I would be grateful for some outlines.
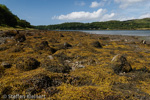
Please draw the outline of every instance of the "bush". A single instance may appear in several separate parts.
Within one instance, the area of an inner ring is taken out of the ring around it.
[[[20,70],[27,71],[35,69],[39,67],[40,63],[40,61],[39,63],[36,59],[29,57],[20,57],[16,59],[16,64],[17,62],[16,67],[16,68]]]

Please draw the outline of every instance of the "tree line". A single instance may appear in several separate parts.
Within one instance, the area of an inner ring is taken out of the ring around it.
[[[150,28],[150,18],[146,18],[144,19],[138,19],[123,21],[111,20],[113,21],[99,22],[85,23],[75,22],[71,22],[59,24],[53,25],[43,25],[35,26],[36,29],[47,30],[104,30],[108,29],[113,30],[117,29],[121,30],[128,29],[128,30],[135,29]]]
[[[5,26],[18,27],[16,26],[25,27],[30,27],[28,28],[32,27],[29,22],[28,22],[25,20],[20,19],[15,15],[4,5],[0,4],[0,26]]]

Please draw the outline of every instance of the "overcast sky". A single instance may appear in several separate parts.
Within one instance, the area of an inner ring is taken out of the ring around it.
[[[20,18],[28,21],[33,25],[42,25],[59,24],[65,22],[92,22],[99,21],[118,20],[123,20],[136,19],[150,17],[150,0],[0,0],[0,4],[4,4],[15,14]]]

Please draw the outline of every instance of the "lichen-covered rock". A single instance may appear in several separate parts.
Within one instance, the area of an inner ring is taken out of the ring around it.
[[[115,73],[120,73],[125,72],[126,73],[132,71],[132,68],[130,64],[127,60],[125,56],[119,54],[114,57],[113,58],[111,62],[112,66],[113,69]]]
[[[44,63],[43,61],[42,67],[47,68],[45,69],[51,72],[60,73],[66,73],[70,72],[71,68],[69,65],[61,63],[61,62],[52,61],[48,60],[47,59]]]
[[[59,86],[64,82],[64,78],[62,77],[56,76],[52,76],[50,77],[45,74],[38,74],[34,76],[30,79],[28,80],[27,80],[26,84],[31,84],[29,85],[34,87],[34,89],[32,87],[31,90],[32,90],[37,89],[35,90],[42,89],[47,89],[49,87],[55,86],[55,87]]]
[[[50,54],[52,54],[56,52],[57,51],[53,48],[49,47],[48,42],[47,41],[43,41],[40,43],[35,45],[34,51],[35,50],[36,51],[43,50],[49,53]]]
[[[36,88],[34,89],[45,89],[51,86],[52,86],[52,79],[48,76],[44,74],[37,74],[39,75],[35,75],[31,80],[32,85]]]
[[[35,69],[39,67],[40,63],[40,62],[33,58],[29,57],[20,57],[16,59],[16,68],[20,70],[27,71]]]
[[[24,34],[18,34],[15,36],[15,40],[18,42],[23,42],[27,39],[26,38]]]
[[[19,52],[23,51],[23,47],[21,46],[13,46],[12,49],[11,47],[9,51],[12,52]]]
[[[4,73],[5,69],[3,66],[0,66],[0,79]]]
[[[59,92],[59,90],[55,87],[49,87],[45,90],[48,96],[51,96]]]
[[[0,46],[0,51],[4,51],[8,49],[6,46]]]
[[[2,95],[6,95],[11,94],[12,90],[12,87],[11,86],[7,86],[3,88],[1,92]]]
[[[8,62],[2,62],[1,66],[5,68],[11,68],[12,65]]]
[[[33,95],[37,93],[38,91],[33,87],[31,87],[25,90],[25,92],[26,94]]]
[[[99,48],[102,48],[102,46],[99,41],[95,41],[89,44],[93,47]]]
[[[7,31],[3,32],[2,37],[9,37],[16,36],[19,32],[16,30],[9,30],[11,31]]]
[[[64,48],[68,48],[73,46],[68,43],[66,41],[64,44]]]

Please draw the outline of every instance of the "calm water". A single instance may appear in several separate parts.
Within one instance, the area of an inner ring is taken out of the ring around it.
[[[80,31],[92,34],[101,34],[114,35],[123,35],[136,36],[150,36],[150,30],[78,30]]]

